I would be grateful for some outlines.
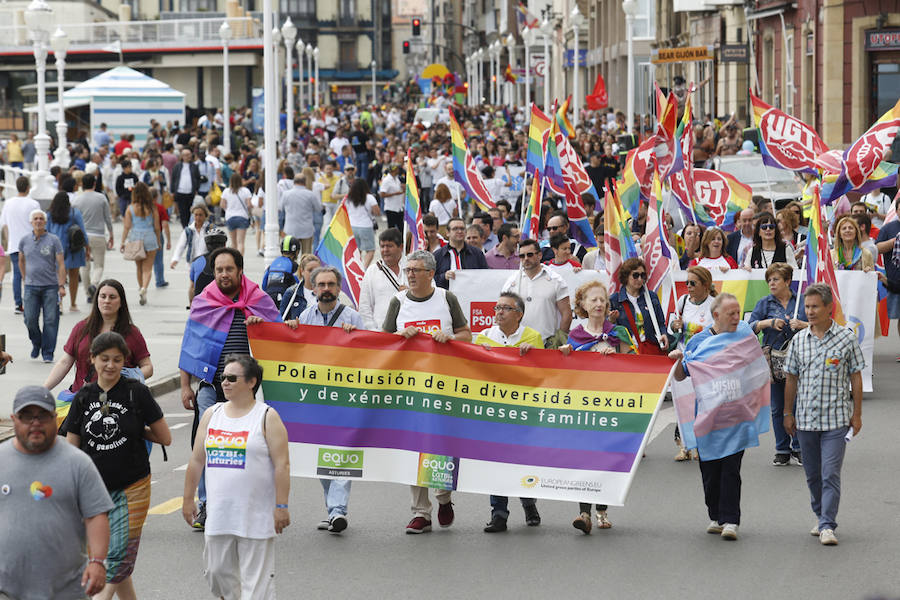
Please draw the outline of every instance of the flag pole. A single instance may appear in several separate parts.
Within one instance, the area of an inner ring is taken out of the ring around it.
[[[803,275],[806,269],[807,255],[805,251],[802,260],[802,265],[800,270],[801,278],[798,282],[797,300],[796,300],[793,318],[796,319],[798,318],[799,307],[802,300],[802,296],[801,291],[803,280]]]

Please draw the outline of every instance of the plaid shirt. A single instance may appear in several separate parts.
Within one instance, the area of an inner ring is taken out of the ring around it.
[[[854,332],[833,322],[821,340],[808,328],[796,334],[789,345],[784,367],[785,372],[798,376],[798,385],[795,407],[796,422],[798,430],[813,431],[828,431],[847,426],[852,412],[852,399],[850,391],[850,374],[861,371],[866,365]]]

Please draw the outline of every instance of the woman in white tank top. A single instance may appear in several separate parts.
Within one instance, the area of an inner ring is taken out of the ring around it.
[[[185,478],[183,516],[191,524],[194,520],[194,497],[201,472],[206,469],[207,494],[204,555],[207,579],[213,594],[218,597],[274,598],[274,537],[290,524],[288,501],[290,489],[290,472],[287,431],[277,412],[255,398],[255,392],[262,380],[262,370],[257,361],[248,355],[229,355],[225,360],[221,385],[227,402],[214,405],[205,412],[199,425],[192,455]]]

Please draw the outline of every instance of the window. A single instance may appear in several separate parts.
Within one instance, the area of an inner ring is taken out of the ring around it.
[[[391,44],[392,40],[389,34],[382,36],[382,50],[379,64],[381,69],[389,69],[392,64],[393,49]]]
[[[763,40],[763,69],[761,86],[763,94],[763,99],[768,103],[774,103],[775,91],[774,68],[774,38],[770,35]]]
[[[341,70],[353,70],[358,69],[357,52],[357,43],[355,39],[342,39],[338,41],[339,47],[339,65]]]
[[[356,0],[339,0],[339,20],[343,22],[353,21],[356,17]]]
[[[279,7],[281,14],[286,15],[294,15],[299,16],[314,17],[316,13],[316,0],[280,0]]]
[[[205,12],[216,11],[217,7],[216,4],[216,0],[180,0],[180,8],[181,12]]]
[[[637,0],[638,11],[634,18],[633,27],[634,25],[634,38],[655,38],[656,34],[656,24],[655,3],[651,0]]]

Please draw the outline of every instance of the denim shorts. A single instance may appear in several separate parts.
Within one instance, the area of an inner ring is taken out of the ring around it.
[[[361,252],[365,252],[374,251],[375,247],[374,229],[371,227],[358,227],[354,229],[354,236],[357,243],[358,249]]]
[[[900,318],[900,294],[893,293],[889,292],[886,299],[888,318],[891,319],[896,319]]]
[[[248,229],[250,225],[249,219],[243,217],[235,216],[230,218],[226,220],[226,225],[229,230]]]

